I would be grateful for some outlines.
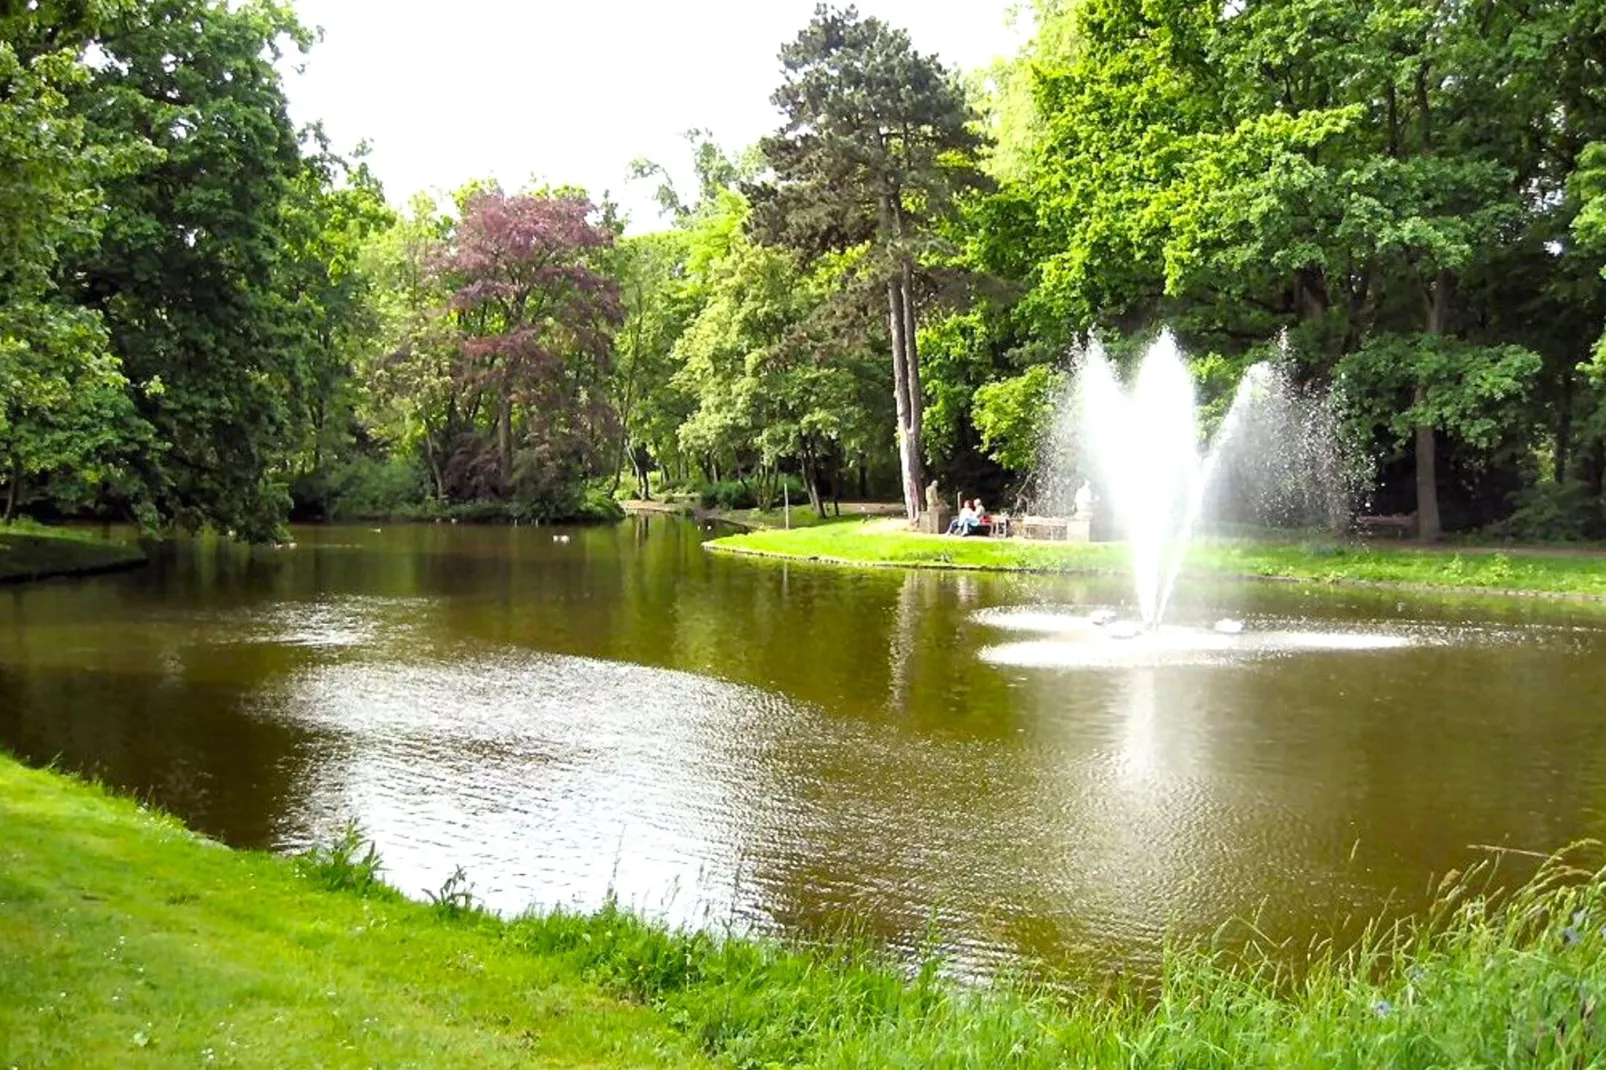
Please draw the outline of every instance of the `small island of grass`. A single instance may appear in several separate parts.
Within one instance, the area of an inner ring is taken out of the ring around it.
[[[137,567],[146,563],[146,555],[137,545],[104,540],[90,533],[31,524],[0,526],[0,583],[19,582],[66,576],[88,575]]]
[[[1185,569],[1196,575],[1461,590],[1473,592],[1606,600],[1606,557],[1594,551],[1347,543],[1335,540],[1269,541],[1246,539],[1205,539],[1190,547]],[[1124,573],[1128,565],[1126,547],[1115,543],[1081,543],[985,538],[960,538],[910,532],[900,520],[845,520],[803,528],[758,530],[712,540],[704,546],[716,551],[844,565],[1056,573]]]

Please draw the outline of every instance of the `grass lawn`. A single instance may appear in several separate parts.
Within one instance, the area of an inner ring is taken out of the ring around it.
[[[1279,542],[1243,540],[1204,540],[1191,547],[1185,570],[1198,574],[1276,578],[1327,583],[1355,582],[1606,598],[1606,554],[1544,550],[1495,551],[1478,548],[1437,548],[1340,543],[1331,541]],[[763,530],[725,537],[706,544],[712,549],[849,564],[1058,572],[1125,571],[1127,551],[1123,545],[936,536],[907,532],[899,522],[844,520],[800,530]]]
[[[1130,1067],[1606,1067],[1606,872],[1552,865],[1542,878],[1506,900],[1484,899],[1467,879],[1445,882],[1440,906],[1416,926],[1377,932],[1353,952],[1318,948],[1299,981],[1260,960],[1174,952],[1159,984],[1116,991],[964,988],[941,979],[933,961],[912,974],[848,943],[831,952],[669,931],[609,907],[593,915],[553,914],[502,922],[461,903],[411,904],[377,882],[356,841],[302,861],[228,850],[190,833],[176,822],[91,786],[0,758],[0,1067],[488,1067],[509,1066]]]
[[[135,545],[106,541],[89,533],[32,524],[0,525],[0,583],[30,580],[58,576],[84,574],[137,566],[145,561],[145,554]]]
[[[650,1009],[612,997],[557,960],[512,949],[505,928],[473,917],[452,922],[398,897],[330,893],[276,856],[232,852],[191,834],[174,821],[60,776],[28,770],[0,758],[0,1067],[311,1067],[696,1066],[700,1061],[692,1045]]]

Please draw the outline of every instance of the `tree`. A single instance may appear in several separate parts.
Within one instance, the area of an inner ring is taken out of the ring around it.
[[[1487,456],[1500,412],[1524,409],[1543,358],[1497,309],[1543,292],[1550,269],[1510,255],[1555,237],[1574,121],[1593,122],[1589,70],[1571,62],[1563,65],[1577,81],[1557,89],[1547,57],[1599,43],[1599,17],[1559,0],[1528,5],[1455,5],[1399,0],[1363,5],[1334,0],[1242,4],[1086,0],[1076,8],[1075,47],[1054,67],[1037,69],[1038,97],[1046,132],[1022,197],[1038,218],[1032,298],[1038,318],[1130,331],[1167,319],[1208,354],[1249,354],[1282,328],[1291,328],[1311,378],[1338,377],[1391,440],[1412,447],[1420,530],[1429,539],[1440,533],[1441,439]]]
[[[906,34],[875,19],[861,19],[853,8],[836,11],[822,6],[796,40],[782,48],[783,83],[772,99],[786,116],[781,130],[760,145],[771,172],[769,180],[751,190],[756,230],[765,240],[791,246],[809,263],[826,251],[844,252],[867,243],[886,294],[901,473],[906,510],[912,523],[923,506],[922,420],[924,403],[918,354],[919,302],[915,268],[932,239],[932,223],[952,214],[957,194],[982,182],[975,160],[982,143],[960,84],[932,57],[915,52]]]
[[[97,239],[99,184],[133,159],[97,149],[88,139],[85,120],[71,111],[69,95],[88,83],[91,73],[76,56],[100,12],[86,11],[81,21],[31,5],[23,11],[0,10],[0,294],[0,487],[0,517],[8,521],[38,491],[60,506],[84,505],[122,475],[124,461],[135,448],[149,446],[148,429],[135,417],[117,359],[111,354],[101,319],[93,312],[73,305],[57,284],[60,261],[92,247]]]
[[[621,240],[610,266],[619,286],[625,319],[616,340],[614,365],[608,381],[610,398],[618,418],[618,434],[611,463],[616,491],[622,479],[627,453],[633,460],[641,499],[650,497],[645,458],[651,455],[652,398],[667,390],[674,371],[673,348],[693,310],[683,277],[688,244],[682,231],[668,231]]]
[[[468,420],[458,385],[457,365],[463,341],[449,306],[451,290],[437,272],[450,226],[429,197],[420,195],[391,227],[372,236],[361,251],[361,270],[372,282],[372,298],[377,328],[359,377],[368,396],[368,423],[392,452],[417,455],[426,466],[436,502],[445,505],[449,496],[447,473],[453,449]]]
[[[576,465],[598,441],[608,415],[602,389],[611,352],[611,334],[622,318],[617,285],[599,269],[598,256],[613,243],[613,232],[593,221],[594,207],[584,196],[566,192],[508,196],[495,187],[470,195],[441,265],[456,287],[452,302],[464,325],[463,374],[491,392],[495,407],[497,488],[505,499],[514,493],[515,437],[522,437],[527,481],[538,494],[573,480]]]
[[[227,5],[199,0],[157,0],[117,7],[96,39],[102,58],[90,83],[73,96],[98,143],[112,150],[147,144],[155,148],[142,165],[105,183],[105,223],[99,243],[63,267],[78,285],[77,300],[102,315],[140,415],[152,425],[163,448],[141,455],[141,480],[163,515],[191,528],[210,522],[251,539],[272,539],[287,514],[289,461],[297,445],[304,381],[298,373],[315,342],[297,322],[281,269],[286,234],[284,207],[303,164],[275,61],[284,42],[303,46],[309,39],[283,6],[264,0]]]
[[[313,148],[290,186],[283,209],[285,237],[280,272],[295,327],[308,342],[294,371],[296,385],[293,395],[300,407],[292,416],[300,434],[292,463],[298,475],[297,502],[328,516],[331,472],[349,460],[361,431],[358,418],[363,385],[355,379],[356,364],[381,330],[370,276],[362,264],[363,252],[372,236],[391,227],[396,219],[385,203],[382,187],[362,159],[367,147],[359,147],[356,166],[332,152],[320,128],[314,127],[305,139]]]
[[[721,211],[705,215],[702,231],[693,235],[693,282],[704,302],[676,344],[676,386],[697,402],[678,432],[683,449],[708,459],[711,472],[756,473],[761,504],[786,469],[799,471],[814,509],[824,517],[823,481],[828,474],[838,474],[846,451],[865,448],[866,430],[880,414],[872,399],[885,393],[866,342],[870,332],[856,297],[857,258],[850,256],[823,257],[807,272],[791,251],[754,243],[744,226],[749,208],[739,195],[727,192],[718,201]]]

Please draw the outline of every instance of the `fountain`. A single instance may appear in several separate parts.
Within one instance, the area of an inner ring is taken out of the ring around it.
[[[1088,348],[1077,378],[1080,428],[1086,455],[1129,543],[1136,600],[1143,629],[1156,630],[1163,618],[1217,467],[1257,399],[1269,391],[1274,377],[1270,364],[1257,364],[1245,374],[1224,419],[1208,448],[1201,454],[1193,381],[1172,334],[1167,330],[1147,349],[1130,388],[1124,389],[1097,341]]]
[[[1207,516],[1232,510],[1262,526],[1333,525],[1346,519],[1361,482],[1354,452],[1344,448],[1330,397],[1297,390],[1290,378],[1286,359],[1256,363],[1244,373],[1208,442],[1203,437],[1193,378],[1173,335],[1166,330],[1151,344],[1124,384],[1099,343],[1090,344],[1057,411],[1049,444],[1049,484],[1062,500],[1072,486],[1077,514],[1089,513],[1090,497],[1111,513],[1111,528],[1128,544],[1135,618],[1104,608],[1085,614],[986,612],[983,617],[993,626],[1052,634],[1052,640],[996,650],[997,657],[1079,664],[1177,659],[1284,650],[1392,647],[1398,637],[1305,636],[1280,630],[1255,636],[1242,619],[1225,617],[1199,629],[1164,623],[1189,546]]]

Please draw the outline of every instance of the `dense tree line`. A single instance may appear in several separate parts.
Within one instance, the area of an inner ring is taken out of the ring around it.
[[[1336,389],[1353,431],[1378,462],[1373,509],[1417,513],[1423,533],[1494,526],[1522,536],[1599,536],[1606,479],[1606,286],[1606,0],[1037,0],[1034,38],[1018,57],[962,79],[882,21],[824,7],[780,53],[778,130],[737,155],[696,130],[688,136],[698,188],[679,191],[647,160],[634,176],[656,182],[666,225],[642,234],[583,191],[470,185],[395,211],[366,167],[289,122],[275,57],[311,43],[284,6],[265,0],[0,0],[0,506],[6,514],[108,515],[271,539],[291,514],[543,517],[607,514],[614,494],[702,488],[710,502],[770,504],[787,480],[823,514],[832,496],[901,496],[911,516],[923,507],[923,483],[1031,498],[1047,415],[1077,344],[1096,334],[1123,361],[1166,325],[1180,337],[1207,403],[1220,405],[1248,365],[1286,348],[1298,381]]]

